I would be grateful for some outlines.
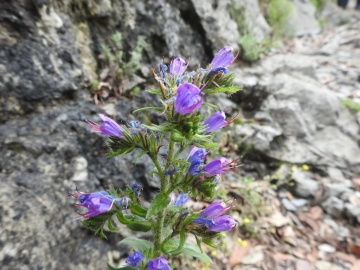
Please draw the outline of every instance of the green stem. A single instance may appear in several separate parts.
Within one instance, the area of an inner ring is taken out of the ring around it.
[[[168,154],[166,164],[164,169],[163,170],[158,160],[157,155],[151,155],[151,158],[155,165],[159,173],[160,179],[160,192],[163,194],[167,194],[168,186],[170,177],[164,175],[164,171],[168,170],[170,167],[174,156],[175,142],[171,141],[170,142],[168,152]],[[163,210],[158,213],[154,231],[154,248],[153,257],[159,257],[161,254],[161,247],[163,239],[164,228],[165,210]]]
[[[155,258],[160,256],[161,254],[161,247],[163,235],[163,227],[165,215],[165,210],[163,210],[158,213],[155,231],[154,232],[154,248],[153,257]]]

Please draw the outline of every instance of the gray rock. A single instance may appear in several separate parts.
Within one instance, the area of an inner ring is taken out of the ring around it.
[[[318,34],[321,30],[319,23],[315,16],[316,11],[314,5],[310,1],[294,0],[292,2],[293,5],[292,12],[287,22],[287,26],[289,29],[291,34],[295,36],[310,35]]]
[[[258,42],[262,42],[264,39],[268,38],[271,32],[271,28],[266,21],[261,11],[259,6],[258,1],[254,1],[250,0],[240,1],[232,0],[231,8],[233,8],[238,18],[241,18],[241,23],[240,27],[244,27],[244,24],[249,35],[253,36]],[[235,20],[236,22],[236,17]]]
[[[348,217],[357,219],[359,223],[360,221],[360,206],[353,205],[349,203],[345,203],[344,207],[345,209],[345,213]]]
[[[336,218],[339,218],[343,216],[344,210],[344,202],[338,198],[334,197],[330,197],[324,201],[321,205],[324,210],[330,215]]]
[[[294,198],[296,199],[292,199],[291,202],[297,209],[298,210],[300,210],[306,206],[309,205],[309,200],[298,198]]]
[[[292,202],[288,199],[287,198],[283,198],[282,200],[281,198],[281,202],[284,207],[286,210],[296,212],[298,210],[296,206],[292,204]]]
[[[336,251],[335,247],[332,246],[328,244],[322,244],[318,246],[318,250],[323,252],[330,253],[334,253]]]
[[[286,69],[281,67],[281,63],[286,62],[286,56],[283,56],[278,64],[275,62],[271,72],[274,76],[269,80],[262,80],[262,85],[249,86],[249,90],[241,92],[233,100],[250,100],[254,104],[250,107],[245,103],[240,103],[248,115],[256,115],[260,112],[267,117],[260,119],[261,125],[257,123],[249,124],[247,133],[252,135],[244,141],[252,144],[255,150],[267,157],[297,164],[307,164],[317,166],[337,167],[339,169],[349,169],[356,172],[360,172],[360,149],[357,143],[360,139],[359,132],[359,127],[354,118],[344,106],[334,93],[323,87],[309,76],[305,76],[308,71],[297,73],[295,67]],[[246,70],[234,71],[240,76],[247,72],[248,76],[255,76],[262,77],[257,69],[252,67]],[[268,130],[273,130],[272,136],[257,136],[257,134],[269,134]],[[248,91],[252,91],[248,98]],[[260,70],[264,71],[261,64]]]
[[[329,176],[333,183],[339,183],[344,181],[345,179],[345,178],[341,170],[333,167],[329,167],[327,171],[329,175]]]
[[[310,172],[300,171],[302,170],[297,170],[292,173],[292,177],[294,180],[296,184],[295,189],[295,193],[299,196],[303,198],[305,198],[314,197],[319,189],[320,185],[319,184],[316,180],[312,179],[312,175]]]
[[[201,25],[205,32],[207,39],[211,41],[212,47],[214,53],[216,52],[226,44],[236,49],[240,48],[239,47],[238,42],[240,36],[235,22],[231,18],[228,10],[231,0],[216,1],[198,0],[192,0],[191,2],[200,20]],[[221,20],[217,20],[220,16]]]

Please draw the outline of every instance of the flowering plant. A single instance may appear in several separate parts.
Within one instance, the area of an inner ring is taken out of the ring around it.
[[[126,265],[116,268],[109,265],[109,269],[133,269],[166,270],[171,269],[167,258],[181,254],[187,254],[209,262],[212,260],[201,249],[201,242],[214,247],[214,241],[220,232],[233,230],[237,223],[230,215],[225,215],[232,206],[222,201],[213,202],[200,213],[186,207],[188,197],[212,199],[219,182],[218,176],[236,168],[238,160],[230,161],[223,157],[218,157],[209,162],[206,161],[210,149],[218,146],[213,140],[214,132],[229,125],[235,118],[226,119],[225,112],[218,111],[207,117],[198,110],[203,106],[218,109],[215,105],[203,101],[207,95],[222,92],[228,94],[236,93],[241,88],[233,85],[233,74],[228,71],[228,67],[236,58],[231,47],[227,46],[218,52],[208,67],[187,72],[188,64],[179,56],[172,60],[169,67],[161,63],[159,75],[152,69],[160,89],[147,91],[158,96],[161,102],[162,107],[147,107],[136,110],[134,114],[146,110],[161,111],[167,120],[158,125],[144,125],[137,121],[131,121],[125,125],[120,125],[105,115],[101,114],[102,125],[88,120],[91,130],[110,137],[108,143],[110,150],[109,157],[127,154],[135,150],[140,150],[139,156],[148,155],[155,167],[150,174],[160,180],[159,192],[153,199],[149,206],[145,207],[141,199],[141,186],[135,183],[124,190],[112,190],[89,193],[76,192],[70,195],[79,200],[78,206],[85,207],[88,211],[80,216],[84,218],[82,222],[85,227],[104,237],[104,225],[110,230],[117,230],[111,218],[117,218],[120,223],[134,231],[153,231],[153,242],[132,237],[120,241],[137,249],[126,260]],[[194,235],[198,246],[185,243],[188,235]],[[159,155],[159,148],[166,148],[167,153],[166,159]],[[189,151],[187,158],[183,158],[183,151]]]

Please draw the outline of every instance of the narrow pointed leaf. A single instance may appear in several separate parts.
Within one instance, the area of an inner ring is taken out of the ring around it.
[[[146,218],[147,218],[151,217],[159,212],[165,208],[170,203],[170,199],[169,196],[165,196],[164,194],[159,193],[159,194],[155,196],[147,212]]]
[[[119,242],[119,244],[127,245],[134,248],[135,249],[137,249],[143,252],[153,248],[153,244],[149,241],[142,239],[141,239],[134,237],[127,237]]]

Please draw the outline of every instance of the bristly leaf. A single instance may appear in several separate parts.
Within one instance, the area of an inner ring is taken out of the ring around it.
[[[134,158],[133,163],[135,163],[136,164],[141,157],[145,154],[147,154],[148,151],[142,151],[141,153]]]
[[[159,89],[148,89],[150,90],[146,90],[146,92],[150,92],[149,93],[157,95],[162,97],[162,91]]]
[[[184,248],[183,246],[182,252],[183,254],[187,254],[187,255],[195,257],[205,262],[212,263],[213,263],[212,259],[205,253],[201,253],[203,252],[196,246],[191,244],[185,243]]]
[[[206,93],[212,94],[213,93],[224,93],[228,95],[234,94],[235,93],[242,89],[240,86],[231,86],[227,87],[222,87],[218,88],[206,89],[203,91]]]
[[[169,196],[165,196],[164,194],[160,193],[159,192],[154,198],[147,212],[146,218],[149,218],[156,214],[165,208],[169,204],[171,199],[170,198]]]
[[[86,228],[92,231],[96,234],[101,234],[99,235],[106,239],[107,238],[103,230],[104,226],[111,218],[117,211],[118,210],[112,210],[110,211],[109,211],[100,215],[92,217],[88,219],[82,221],[82,225]]]
[[[138,109],[132,112],[135,113],[133,114],[144,111],[149,111],[153,110],[157,111],[162,112],[166,109],[162,107],[144,107],[139,109]]]
[[[128,141],[122,138],[116,137],[110,137],[110,140],[108,141],[108,145],[110,148],[112,152],[108,153],[107,156],[108,157],[112,157],[123,154],[130,153],[135,147],[135,145]]]
[[[160,125],[150,125],[152,126],[144,125],[144,126],[149,129],[156,132],[163,132],[172,131],[174,129],[174,125],[170,123],[166,122]]]
[[[153,248],[153,243],[149,241],[141,239],[139,239],[135,237],[127,237],[119,242],[119,244],[122,244],[130,246],[143,252]]]

